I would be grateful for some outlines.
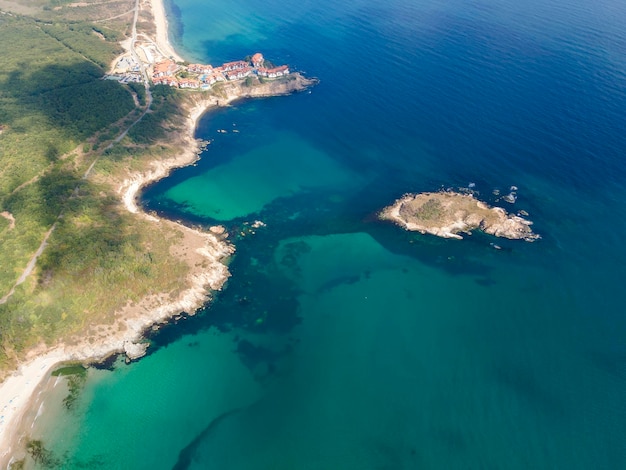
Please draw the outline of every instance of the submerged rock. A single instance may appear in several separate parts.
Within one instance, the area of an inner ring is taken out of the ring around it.
[[[532,222],[516,215],[509,214],[503,209],[499,207],[491,207],[475,198],[472,194],[463,194],[455,192],[440,192],[434,193],[428,192],[419,194],[408,194],[399,199],[393,204],[383,209],[379,214],[380,220],[390,220],[410,231],[418,231],[422,233],[429,233],[441,237],[462,239],[461,233],[470,234],[472,230],[479,229],[486,233],[499,237],[532,241],[541,237],[533,232],[531,228]]]

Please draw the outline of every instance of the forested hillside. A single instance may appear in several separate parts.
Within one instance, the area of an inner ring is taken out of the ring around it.
[[[112,322],[111,313],[129,301],[135,301],[155,289],[174,287],[185,266],[168,258],[172,235],[146,229],[144,223],[121,210],[118,198],[102,178],[83,178],[87,169],[96,159],[107,172],[120,170],[114,167],[122,155],[127,158],[134,152],[146,156],[152,151],[147,145],[141,148],[129,138],[109,149],[111,141],[142,114],[134,103],[146,103],[141,89],[102,79],[110,63],[120,51],[119,41],[128,31],[128,20],[116,18],[105,25],[80,19],[78,9],[59,9],[58,4],[30,2],[34,17],[0,10],[0,43],[4,45],[0,58],[0,223],[0,369],[14,363],[23,351],[43,341],[49,344],[60,338],[88,331],[90,324]],[[131,2],[93,3],[82,11],[87,17],[111,15],[116,4],[130,9]],[[160,120],[164,115],[157,100],[148,120],[134,131],[143,129],[164,137]],[[25,282],[15,285],[53,225],[48,244]],[[163,273],[154,267],[167,260],[172,269]],[[63,19],[64,12],[73,20]]]

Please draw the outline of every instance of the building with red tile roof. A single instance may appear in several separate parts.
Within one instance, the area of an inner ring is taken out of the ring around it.
[[[275,78],[287,75],[291,72],[286,64],[282,66],[276,67],[271,69],[263,68],[259,68],[257,72],[259,76],[270,78]]]
[[[235,80],[244,78],[248,76],[252,72],[252,68],[248,66],[245,67],[245,68],[226,72],[226,78],[229,80]]]
[[[185,79],[179,79],[178,84],[179,88],[187,88],[196,89],[200,87],[200,83],[198,80],[194,79],[187,78]]]
[[[166,60],[159,62],[154,65],[153,74],[153,78],[161,77],[166,76],[172,76],[179,70],[179,66],[171,60],[167,59]]]
[[[178,85],[178,81],[172,76],[173,77],[168,76],[165,76],[161,77],[153,77],[153,83],[156,85],[168,85],[173,87],[177,87]]]
[[[193,73],[202,74],[209,74],[213,72],[213,68],[211,65],[197,64],[190,64],[187,68],[188,71]]]
[[[262,54],[260,53],[256,53],[252,56],[251,60],[252,64],[255,68],[263,67],[262,66],[264,62],[264,58]]]
[[[222,65],[222,69],[227,72],[230,71],[236,70],[240,70],[248,67],[248,63],[245,61],[235,61],[233,62],[229,62]]]

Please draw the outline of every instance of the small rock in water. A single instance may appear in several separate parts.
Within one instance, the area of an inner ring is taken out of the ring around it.
[[[510,191],[517,191],[518,189],[518,187],[517,187],[513,185],[513,186],[510,187]]]
[[[503,198],[502,199],[507,202],[512,204],[516,202],[516,196],[514,193],[510,193],[507,195],[503,196]]]
[[[524,210],[520,210],[519,213],[519,215],[524,216],[529,216],[529,213],[528,212]]]
[[[263,222],[259,220],[257,220],[253,222],[252,225],[253,228],[266,227],[266,224]]]
[[[500,190],[496,189],[494,189],[492,193],[493,195],[498,196],[500,195]]]
[[[470,188],[474,188],[476,186],[475,183],[471,182],[468,184],[469,189]]]

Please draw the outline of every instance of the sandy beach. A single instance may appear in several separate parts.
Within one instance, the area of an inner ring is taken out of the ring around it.
[[[230,274],[221,260],[233,253],[232,245],[220,241],[212,234],[204,233],[141,213],[155,223],[167,223],[184,232],[184,245],[190,249],[180,254],[190,266],[187,288],[173,301],[161,304],[160,299],[148,298],[138,304],[118,312],[118,322],[124,324],[121,329],[114,328],[118,333],[106,336],[96,347],[87,343],[69,347],[62,345],[50,349],[43,347],[30,351],[25,361],[0,384],[0,468],[8,467],[12,453],[19,447],[23,429],[20,421],[28,409],[40,385],[53,369],[63,362],[74,361],[98,361],[110,355],[132,349],[132,345],[141,341],[144,330],[154,324],[163,322],[172,316],[184,311],[193,313],[208,300],[208,291],[220,289]],[[167,175],[172,168],[187,165],[197,158],[198,145],[193,138],[197,121],[210,102],[193,109],[188,120],[187,145],[181,155],[171,161],[158,163],[153,170],[144,174],[132,175],[120,188],[124,205],[131,213],[140,213],[135,201],[136,193],[144,186]],[[167,37],[167,20],[162,0],[152,0],[151,4],[156,28],[156,44],[163,54],[182,62],[182,58],[174,51]],[[202,266],[209,260],[209,270]]]
[[[184,237],[173,254],[186,262],[190,269],[186,287],[173,302],[167,294],[150,296],[133,305],[129,305],[116,313],[117,321],[94,344],[86,342],[75,346],[60,345],[53,348],[42,347],[29,353],[25,361],[0,386],[0,468],[6,468],[13,453],[20,448],[20,442],[32,423],[21,420],[32,407],[38,391],[53,369],[65,362],[77,361],[85,363],[98,362],[113,354],[133,352],[142,341],[144,332],[153,325],[166,322],[172,317],[182,312],[193,313],[210,299],[210,291],[220,290],[230,274],[224,262],[234,251],[234,247],[212,233],[202,232],[165,219],[161,219],[141,211],[136,202],[137,195],[143,187],[168,175],[171,170],[191,164],[198,159],[200,144],[194,137],[198,120],[209,108],[227,105],[233,101],[246,97],[261,97],[288,94],[312,83],[298,75],[297,79],[281,87],[275,81],[257,89],[246,89],[245,94],[237,85],[225,90],[225,96],[220,98],[198,99],[188,110],[186,133],[181,140],[181,153],[171,159],[152,162],[150,170],[142,173],[131,174],[118,186],[117,191],[126,210],[155,224],[168,224],[172,229],[181,231]]]
[[[173,58],[176,62],[182,62],[185,60],[179,56],[169,42],[167,17],[165,11],[164,0],[150,0],[154,20],[156,29],[156,36],[155,40],[157,47],[164,56]]]
[[[151,171],[131,175],[119,186],[118,191],[125,208],[130,212],[146,218],[153,223],[168,224],[172,228],[183,232],[183,241],[175,254],[188,263],[190,268],[187,286],[174,301],[165,301],[166,295],[156,295],[123,309],[116,315],[119,319],[108,335],[102,337],[96,346],[87,343],[74,346],[59,345],[53,348],[41,347],[30,352],[17,369],[0,384],[0,468],[7,468],[15,451],[19,449],[24,430],[30,428],[30,423],[22,423],[22,418],[30,408],[40,386],[54,369],[63,363],[71,361],[96,362],[114,354],[134,350],[133,346],[141,342],[145,330],[154,324],[161,323],[182,312],[193,313],[209,300],[209,291],[221,289],[230,274],[223,260],[233,253],[234,248],[211,233],[205,233],[165,220],[158,219],[139,210],[135,201],[138,192],[146,185],[164,177],[174,168],[188,165],[198,158],[199,145],[194,136],[197,121],[207,108],[217,105],[217,100],[201,100],[190,110],[187,122],[187,135],[183,137],[183,151],[173,159],[153,163]],[[162,2],[158,0],[151,0],[157,31],[156,42],[163,53],[181,61],[167,40],[167,23]]]
[[[22,364],[19,369],[5,380],[0,387],[0,460],[3,469],[8,467],[10,455],[19,445],[20,431],[19,420],[28,408],[31,398],[35,393],[39,385],[55,365],[68,359],[63,350],[57,348],[42,355],[36,356]]]
[[[190,103],[187,112],[186,133],[180,136],[180,153],[172,158],[152,162],[148,171],[128,175],[117,187],[117,192],[126,210],[154,224],[168,225],[171,230],[182,232],[182,239],[171,253],[188,264],[189,270],[185,287],[174,300],[166,293],[152,295],[133,305],[128,305],[116,313],[116,323],[102,331],[94,342],[68,346],[63,344],[47,348],[43,346],[29,352],[25,359],[18,367],[0,386],[0,469],[7,468],[26,433],[31,428],[32,422],[24,423],[26,414],[33,406],[39,390],[53,369],[65,362],[76,361],[87,363],[101,361],[113,354],[124,353],[130,356],[137,353],[141,354],[145,348],[141,345],[144,332],[153,325],[165,322],[182,312],[193,313],[210,299],[210,292],[221,289],[230,274],[224,261],[235,251],[233,246],[213,233],[202,232],[146,213],[140,210],[136,202],[137,195],[144,186],[167,176],[172,169],[189,165],[197,160],[201,143],[195,139],[196,125],[201,116],[212,107],[225,106],[237,99],[283,95],[302,90],[318,82],[295,74],[293,79],[287,82],[269,82],[255,88],[243,87],[236,83],[230,83],[224,88],[222,97],[198,98]],[[155,41],[163,54],[182,61],[170,45],[167,36],[167,22],[163,5],[160,0],[150,0],[157,30]],[[214,231],[219,234],[224,230],[220,227]]]
[[[45,381],[53,369],[68,361],[96,362],[114,354],[134,350],[133,346],[142,341],[144,331],[154,324],[166,322],[169,318],[182,312],[192,313],[209,301],[209,291],[221,289],[230,274],[223,260],[233,253],[234,248],[211,233],[206,233],[155,217],[140,211],[135,202],[138,191],[149,183],[164,177],[174,168],[191,164],[197,157],[198,143],[193,137],[197,120],[207,108],[217,103],[201,101],[192,109],[188,118],[188,134],[185,138],[186,145],[183,152],[174,159],[154,163],[150,172],[132,175],[119,186],[118,191],[126,209],[156,224],[166,224],[183,233],[183,239],[174,254],[187,262],[190,268],[186,287],[174,301],[165,301],[166,295],[149,297],[136,304],[127,306],[116,314],[118,324],[108,330],[114,332],[103,336],[96,345],[87,343],[69,347],[62,345],[49,349],[42,347],[30,352],[26,360],[0,386],[0,468],[6,468],[13,453],[20,448],[20,441],[24,436],[23,430],[30,428],[31,423],[22,423],[22,418],[29,409],[41,383]]]

